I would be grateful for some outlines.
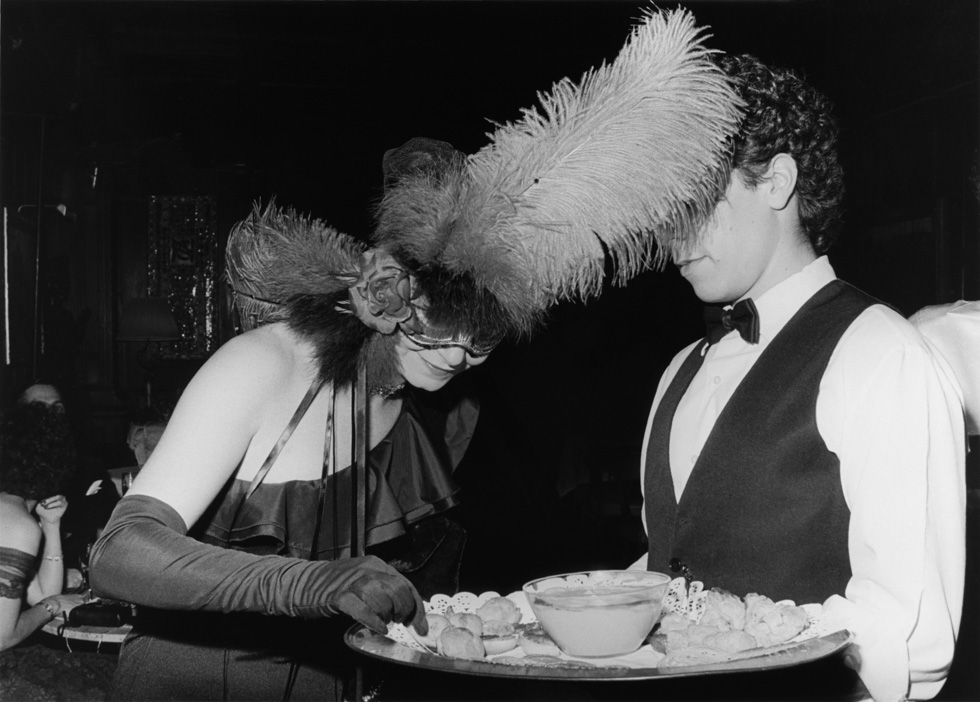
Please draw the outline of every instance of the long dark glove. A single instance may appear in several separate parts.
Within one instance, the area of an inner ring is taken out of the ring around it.
[[[422,635],[428,632],[423,602],[411,582],[375,556],[327,561],[310,561],[279,556],[260,556],[200,543],[189,536],[182,518],[165,502],[145,495],[130,495],[120,501],[90,556],[90,577],[94,595],[165,609],[258,613],[314,618],[344,613],[379,634],[387,632],[386,621],[411,622]]]

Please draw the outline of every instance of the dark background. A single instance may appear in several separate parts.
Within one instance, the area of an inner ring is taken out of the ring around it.
[[[111,465],[132,465],[124,435],[139,407],[142,385],[133,345],[115,341],[123,299],[147,294],[148,198],[208,195],[215,199],[219,253],[229,229],[257,201],[275,197],[352,235],[366,236],[381,185],[381,154],[416,135],[443,139],[470,153],[483,146],[494,123],[514,120],[556,81],[614,58],[644,6],[643,2],[240,2],[66,2],[2,0],[0,71],[0,192],[10,228],[33,255],[7,261],[18,282],[33,286],[37,235],[41,238],[38,324],[29,289],[8,289],[15,354],[0,372],[3,401],[38,375],[62,385],[85,419],[93,448]],[[923,305],[980,296],[977,169],[980,6],[973,0],[792,0],[757,2],[727,1],[683,3],[710,32],[709,46],[798,68],[838,103],[848,181],[847,228],[831,258],[841,275],[909,314]],[[648,273],[588,304],[567,303],[555,308],[550,326],[531,342],[503,347],[470,379],[482,388],[485,412],[475,449],[461,471],[472,528],[463,584],[474,589],[512,589],[535,575],[593,565],[626,565],[642,552],[637,467],[646,412],[661,372],[673,353],[700,334],[698,302],[674,270]],[[203,358],[173,358],[158,369],[155,391],[161,402],[173,401]],[[226,294],[217,285],[217,341],[233,334]],[[66,216],[44,205],[65,204]],[[39,342],[23,346],[40,329]]]

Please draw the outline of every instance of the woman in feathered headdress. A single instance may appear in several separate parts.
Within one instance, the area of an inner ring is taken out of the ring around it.
[[[412,622],[422,634],[427,629],[420,594],[394,568],[364,553],[364,547],[402,532],[405,523],[440,510],[455,497],[444,465],[469,437],[447,422],[447,446],[425,439],[400,388],[405,383],[427,391],[439,389],[460,372],[481,362],[502,337],[530,334],[556,300],[595,294],[610,259],[620,281],[657,262],[658,242],[689,236],[714,205],[725,179],[723,152],[737,111],[733,92],[710,58],[688,13],[648,13],[615,61],[587,74],[577,86],[565,80],[542,98],[544,115],[529,111],[522,122],[500,127],[486,149],[465,158],[446,143],[418,139],[385,154],[386,187],[370,248],[318,221],[272,207],[258,208],[232,232],[226,265],[244,333],[220,348],[184,391],[169,426],[93,551],[91,575],[96,593],[156,608],[140,616],[152,632],[126,644],[115,683],[120,696],[334,697],[343,678],[342,613],[381,634],[389,621]],[[382,475],[371,468],[382,454],[407,454],[386,441],[403,429],[417,465]]]

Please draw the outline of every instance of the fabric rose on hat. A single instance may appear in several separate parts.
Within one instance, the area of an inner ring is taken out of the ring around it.
[[[400,323],[411,328],[415,326],[415,309],[411,302],[413,295],[413,279],[391,255],[383,251],[373,250],[362,254],[360,261],[360,276],[347,291],[354,312],[363,323],[383,334],[392,334]]]

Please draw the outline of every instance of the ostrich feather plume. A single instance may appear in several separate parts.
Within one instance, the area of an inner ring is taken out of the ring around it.
[[[542,290],[529,284],[526,254],[508,245],[507,239],[484,242],[480,234],[494,229],[487,217],[495,215],[492,207],[479,207],[475,199],[482,195],[465,165],[461,161],[436,176],[426,174],[403,178],[398,186],[385,194],[377,214],[377,223],[372,239],[373,243],[392,252],[421,274],[442,272],[441,278],[451,277],[495,300],[508,325],[519,335],[529,335],[540,323],[549,301]],[[464,245],[457,245],[454,239],[462,234],[465,238]]]
[[[421,260],[433,261],[473,278],[522,315],[533,316],[534,309],[564,298],[587,298],[600,292],[607,269],[620,284],[643,270],[665,263],[673,240],[691,241],[712,211],[728,182],[730,141],[740,116],[740,100],[702,42],[705,36],[689,12],[678,10],[670,12],[646,11],[614,61],[588,71],[577,84],[566,78],[539,96],[540,109],[525,109],[519,121],[497,126],[489,144],[467,160],[466,167],[434,189],[420,180],[414,192],[405,188],[381,205],[381,223],[412,220],[413,246]]]
[[[714,208],[727,182],[729,142],[739,119],[740,101],[702,43],[704,36],[689,12],[678,10],[668,13],[647,11],[614,61],[589,71],[577,85],[566,79],[557,83],[549,94],[540,96],[541,112],[525,110],[522,121],[497,128],[490,144],[473,157],[471,168],[480,190],[497,193],[496,230],[527,253],[536,284],[558,297],[587,297],[600,291],[605,271],[606,250],[611,258],[616,282],[622,282],[652,265],[665,262],[671,241],[693,237]]]
[[[297,214],[293,208],[279,209],[272,200],[264,209],[256,203],[250,217],[237,224],[231,231],[226,249],[226,274],[244,325],[249,328],[282,318],[285,303],[295,296],[311,294],[327,294],[344,289],[350,285],[349,275],[357,276],[359,256],[365,247],[363,243],[334,229],[320,220]]]

